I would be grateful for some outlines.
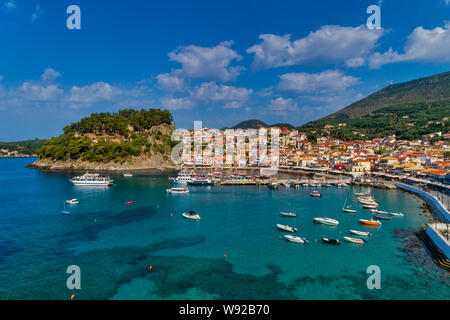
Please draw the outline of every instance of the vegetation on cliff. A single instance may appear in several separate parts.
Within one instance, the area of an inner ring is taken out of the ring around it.
[[[26,155],[35,155],[38,149],[44,144],[46,140],[44,139],[34,139],[32,140],[27,140],[15,142],[0,142],[0,155],[6,153],[10,153],[15,152],[19,154]]]
[[[37,151],[40,159],[65,160],[80,160],[92,162],[123,162],[142,155],[150,156],[160,154],[167,160],[173,144],[170,137],[173,130],[172,117],[169,111],[157,109],[142,110],[127,109],[112,113],[95,113],[81,120],[63,128],[64,134],[50,139]]]

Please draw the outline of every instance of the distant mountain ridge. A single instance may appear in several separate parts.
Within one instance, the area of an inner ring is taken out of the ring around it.
[[[280,127],[286,127],[291,129],[295,127],[291,125],[286,123],[279,123],[271,125],[268,124],[258,119],[249,119],[251,120],[246,120],[241,122],[230,128],[226,127],[225,127],[220,130],[231,129],[257,129],[261,128]]]

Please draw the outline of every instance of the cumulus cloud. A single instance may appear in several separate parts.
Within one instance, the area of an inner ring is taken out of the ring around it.
[[[70,91],[70,95],[68,99],[70,102],[79,103],[90,103],[102,101],[110,101],[121,93],[120,89],[112,86],[107,83],[103,82],[98,82],[82,87],[73,86]]]
[[[39,6],[41,5],[36,5],[35,10],[32,14],[31,17],[31,22],[35,22],[38,19],[43,16],[44,12],[44,10]]]
[[[188,80],[187,80],[180,74],[180,70],[176,70],[169,73],[160,74],[156,77],[157,79],[159,89],[170,92],[181,92],[185,90],[187,85]]]
[[[41,76],[41,80],[47,82],[51,82],[55,81],[58,77],[61,77],[61,74],[53,69],[51,68],[46,68]]]
[[[298,109],[297,104],[293,99],[289,98],[286,99],[281,97],[278,97],[278,98],[271,100],[269,105],[267,109],[268,109],[268,111],[274,114],[281,115],[286,115],[293,112],[298,112]]]
[[[175,110],[190,109],[194,106],[194,102],[190,99],[187,97],[176,98],[170,97],[165,97],[160,100],[161,104],[162,103],[163,107],[168,109],[171,110]]]
[[[369,68],[378,68],[386,64],[400,62],[421,62],[444,63],[450,63],[450,22],[446,22],[444,28],[439,27],[429,30],[425,29],[421,26],[414,29],[414,30],[408,37],[403,49],[404,53],[399,53],[391,48],[387,51],[383,53],[376,52],[369,57]]]
[[[219,84],[212,82],[206,82],[194,88],[192,95],[193,98],[198,100],[210,102],[224,102],[223,108],[233,108],[233,109],[241,107],[248,99],[252,93],[252,89],[241,88]]]
[[[319,73],[288,73],[280,76],[280,81],[278,85],[278,90],[293,92],[299,94],[310,94],[312,93],[317,94],[331,92],[342,91],[355,84],[360,80],[356,77],[345,75],[342,71],[336,70],[327,70]]]
[[[324,25],[319,30],[309,33],[306,37],[291,41],[289,34],[282,36],[271,34],[262,34],[259,38],[263,41],[247,49],[247,53],[254,54],[253,67],[258,68],[274,68],[284,66],[300,65],[312,63],[317,64],[344,63],[350,67],[357,67],[362,65],[367,57],[376,45],[377,41],[383,34],[384,30],[369,30],[365,26],[353,27],[344,27],[336,25]]]
[[[214,80],[226,82],[235,79],[244,68],[240,66],[231,66],[230,64],[234,61],[240,61],[243,57],[231,48],[233,41],[225,41],[214,47],[204,47],[192,45],[186,46],[181,46],[168,54],[170,60],[181,64],[181,69],[177,69],[178,76],[181,76],[194,79]]]

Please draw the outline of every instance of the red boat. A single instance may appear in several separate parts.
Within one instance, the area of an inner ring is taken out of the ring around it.
[[[134,203],[133,201],[128,201],[124,204],[129,205],[130,205]]]

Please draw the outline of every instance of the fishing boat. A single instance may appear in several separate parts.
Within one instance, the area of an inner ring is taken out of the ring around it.
[[[311,197],[321,197],[321,194],[317,191],[312,191],[310,194]]]
[[[196,213],[192,211],[187,212],[189,213],[183,213],[182,215],[183,217],[188,219],[199,220],[201,219],[199,215]]]
[[[314,222],[323,224],[335,226],[339,224],[339,221],[331,218],[323,217],[315,217],[317,218],[313,218],[313,220]]]
[[[304,238],[300,237],[291,235],[284,235],[284,238],[288,241],[299,243],[301,243],[310,242],[307,239],[303,237]]]
[[[124,173],[123,176],[126,177],[133,177],[133,174],[129,173]]]
[[[388,214],[394,216],[396,216],[401,217],[405,215],[403,213],[389,212]]]
[[[291,217],[295,217],[297,216],[296,213],[292,212],[281,212],[279,213],[283,216]]]
[[[69,204],[73,205],[78,204],[79,204],[79,200],[75,198],[74,199],[66,200],[66,203]]]
[[[296,232],[298,229],[294,227],[286,225],[277,224],[278,229],[289,232]]]
[[[349,229],[350,233],[361,236],[370,236],[370,233],[369,232],[365,232],[356,230],[350,230]]]
[[[68,180],[75,186],[108,186],[113,185],[113,180],[109,177],[101,176],[97,173],[92,174],[88,173],[85,174],[81,176],[75,176]]]
[[[376,209],[377,207],[376,205],[370,204],[366,204],[362,205],[363,208],[368,209]]]
[[[348,237],[344,237],[344,239],[345,241],[357,244],[364,244],[365,241],[363,239]]]
[[[359,223],[365,225],[378,227],[379,226],[382,224],[380,221],[371,219],[372,220],[360,219],[359,218]]]
[[[189,193],[189,189],[186,187],[173,187],[171,188],[166,190],[167,193],[178,194],[184,194]]]
[[[337,239],[334,239],[323,237],[321,238],[323,239],[321,239],[323,243],[337,245],[341,244],[339,243],[341,242]]]

